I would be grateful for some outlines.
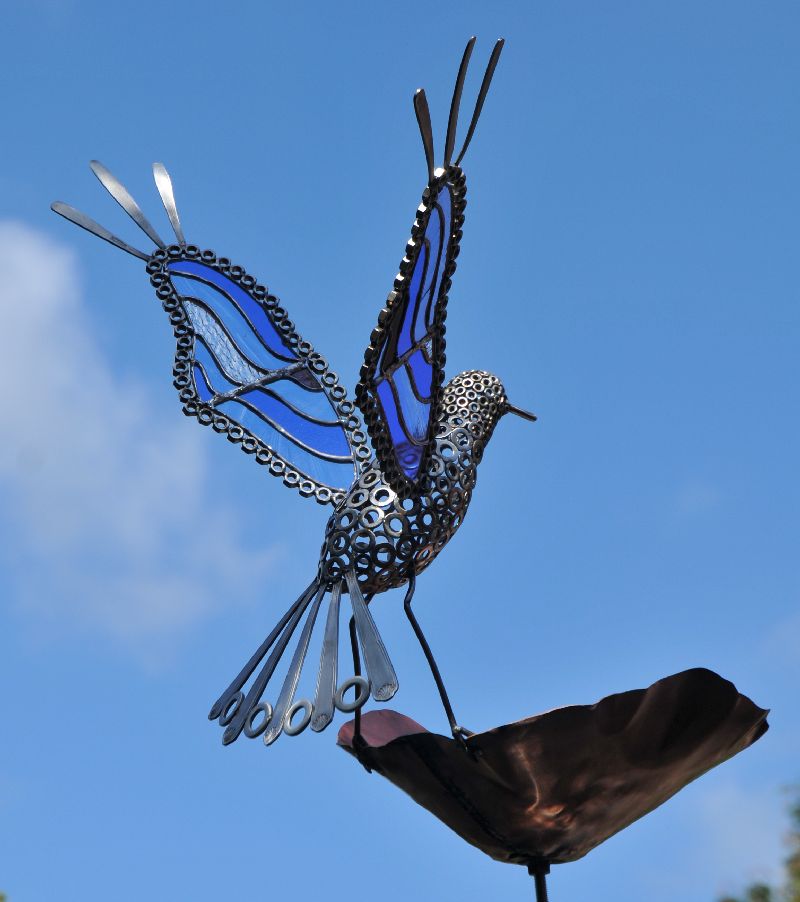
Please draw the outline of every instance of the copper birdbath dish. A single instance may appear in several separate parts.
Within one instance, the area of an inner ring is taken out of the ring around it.
[[[767,731],[766,711],[738,692],[735,685],[709,670],[696,668],[661,679],[648,688],[613,694],[594,704],[563,707],[469,736],[463,743],[428,731],[410,718],[388,709],[372,711],[346,724],[339,731],[338,744],[368,768],[395,784],[469,843],[498,861],[526,866],[536,881],[537,899],[547,899],[544,878],[551,865],[575,861],[658,806],[701,775],[751,745]]]

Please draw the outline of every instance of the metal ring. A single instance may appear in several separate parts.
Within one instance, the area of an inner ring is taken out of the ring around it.
[[[368,699],[370,694],[370,684],[368,680],[361,676],[352,676],[343,682],[336,692],[335,697],[336,708],[344,713],[351,713],[362,707]],[[344,697],[347,691],[354,687],[358,689],[356,696],[352,702],[346,702]]]
[[[231,723],[244,699],[244,693],[240,691],[228,701],[219,717],[219,724],[224,727],[228,726]]]
[[[363,508],[359,514],[359,523],[364,529],[373,530],[384,520],[384,511],[380,508],[374,505],[370,505]]]
[[[251,739],[256,738],[264,732],[272,719],[273,713],[273,709],[270,703],[266,702],[261,702],[253,707],[247,716],[244,726],[243,731],[246,736]],[[261,712],[265,714],[264,718],[258,726],[254,727],[253,722],[256,715]]]
[[[285,715],[283,729],[286,735],[291,736],[296,736],[303,732],[308,726],[311,720],[313,713],[313,705],[309,700],[301,699],[293,704]],[[298,724],[293,724],[292,720],[295,714],[302,709],[306,712]]]

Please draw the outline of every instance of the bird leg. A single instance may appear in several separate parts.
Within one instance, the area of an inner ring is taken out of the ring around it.
[[[424,653],[435,682],[454,738],[467,750],[465,739],[474,734],[457,724],[450,701],[439,670],[430,647],[412,610],[411,605],[415,589],[416,576],[412,569],[409,578],[409,584],[404,603],[404,609]]]

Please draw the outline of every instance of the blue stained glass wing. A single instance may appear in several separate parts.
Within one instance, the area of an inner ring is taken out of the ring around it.
[[[425,471],[427,451],[432,443],[440,388],[443,381],[445,358],[444,324],[448,293],[458,251],[465,204],[465,182],[459,168],[449,167],[428,186],[422,200],[400,270],[366,352],[356,396],[385,476],[396,490],[410,490]]]
[[[178,341],[175,374],[185,411],[224,434],[293,487],[323,503],[337,503],[372,456],[359,415],[336,376],[310,344],[299,337],[277,301],[242,270],[211,254],[191,248],[166,256],[151,278],[175,325]]]

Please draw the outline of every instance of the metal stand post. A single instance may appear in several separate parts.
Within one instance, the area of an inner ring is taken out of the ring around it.
[[[546,876],[550,870],[550,866],[548,862],[544,861],[538,861],[529,865],[528,872],[534,879],[536,894],[536,902],[548,902],[548,897],[546,883]]]

